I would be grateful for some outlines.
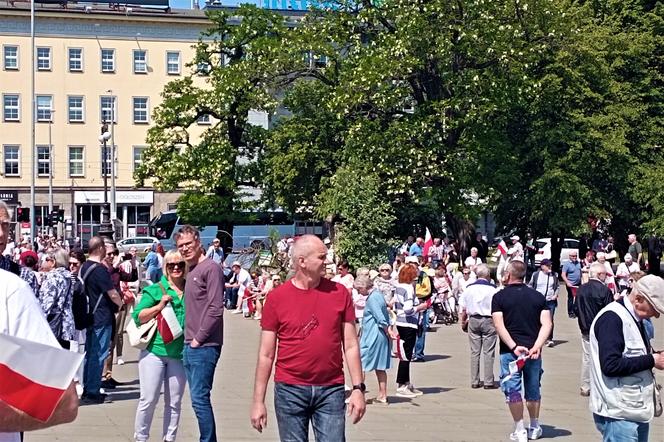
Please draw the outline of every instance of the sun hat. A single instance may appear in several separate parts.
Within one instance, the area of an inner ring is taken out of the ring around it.
[[[660,314],[664,315],[664,279],[655,275],[646,275],[636,282],[635,286],[637,293],[643,295],[656,311],[657,310]]]

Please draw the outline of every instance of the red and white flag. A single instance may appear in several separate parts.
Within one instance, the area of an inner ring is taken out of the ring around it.
[[[508,368],[509,372],[508,375],[501,379],[501,384],[502,384],[510,380],[513,376],[521,371],[525,365],[527,358],[528,360],[528,355],[525,353],[521,353],[516,360],[512,361],[508,364]]]
[[[395,339],[395,345],[396,349],[395,354],[397,359],[401,361],[407,361],[409,360],[406,354],[404,347],[404,342],[398,335]]]
[[[176,316],[173,308],[169,302],[157,316],[157,328],[165,344],[167,344],[183,335],[183,330]]]
[[[0,401],[13,407],[42,422],[48,421],[73,379],[83,359],[84,355],[55,347],[22,339],[4,334],[0,334]]]
[[[423,256],[426,262],[426,260],[428,260],[429,253],[429,249],[433,246],[433,241],[432,236],[427,226],[426,230],[425,239],[423,250]]]
[[[502,238],[501,240],[497,247],[498,251],[504,256],[507,255],[508,248],[504,240]]]

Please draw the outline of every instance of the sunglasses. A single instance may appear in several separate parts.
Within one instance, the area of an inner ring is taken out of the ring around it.
[[[120,253],[112,252],[108,252],[106,255],[107,257],[116,256]]]
[[[185,264],[186,263],[184,261],[168,263],[167,262],[166,267],[166,268],[171,271],[175,269],[176,267],[182,270],[185,268]]]

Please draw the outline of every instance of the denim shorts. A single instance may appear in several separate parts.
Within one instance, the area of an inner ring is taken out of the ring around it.
[[[503,381],[509,374],[509,363],[518,359],[513,353],[501,353],[500,357],[501,375],[500,373],[501,384],[501,388],[506,398],[506,402],[518,402],[522,401],[521,392],[523,385],[524,394],[526,401],[538,401],[542,398],[540,388],[541,384],[542,368],[542,358],[534,359],[527,359],[525,364],[522,370],[512,375],[510,379],[504,382]]]

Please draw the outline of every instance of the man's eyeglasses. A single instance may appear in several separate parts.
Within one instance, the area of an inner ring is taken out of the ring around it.
[[[118,256],[118,253],[116,252],[109,252],[105,255],[108,257]]]
[[[185,262],[183,261],[179,261],[181,262],[174,262],[168,263],[166,264],[166,268],[170,271],[174,270],[176,268],[180,268],[178,269],[183,270],[185,267]]]
[[[72,266],[75,267],[81,266],[79,262],[72,261],[74,262],[69,262],[69,266],[72,267]]]
[[[463,272],[464,277],[465,276],[469,276],[471,274],[467,272]]]
[[[185,242],[178,244],[177,243],[177,248],[180,250],[188,249],[194,246],[195,241],[188,241],[190,242]]]

